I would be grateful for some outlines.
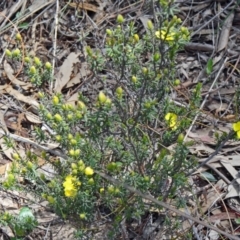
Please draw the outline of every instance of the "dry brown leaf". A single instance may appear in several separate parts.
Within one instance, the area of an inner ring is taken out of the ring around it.
[[[222,213],[211,215],[208,219],[208,221],[213,222],[215,222],[219,220],[228,219],[234,219],[239,218],[239,215],[237,213],[233,212],[220,212]]]
[[[6,89],[5,87],[5,91],[12,96],[18,100],[23,102],[32,106],[36,109],[39,107],[39,103],[34,99],[28,96],[25,96],[18,91],[14,89],[9,85],[9,87],[8,85]]]
[[[32,87],[32,84],[30,83],[23,82],[17,79],[13,74],[14,70],[13,72],[12,66],[11,68],[10,63],[9,65],[5,59],[4,64],[4,69],[7,76],[10,81],[15,85],[20,86],[25,90],[27,90]]]
[[[79,93],[77,92],[71,96],[67,101],[67,103],[74,105],[75,105],[75,102],[78,101]]]
[[[147,22],[150,21],[148,20],[150,19],[145,16],[140,16],[139,18],[143,25],[146,31],[148,31],[149,30]]]
[[[223,190],[227,185],[222,179],[218,181],[214,186],[214,188],[209,190],[207,195],[206,197],[206,201],[204,201],[202,206],[201,211],[205,213],[206,211],[210,209],[215,202],[223,196],[224,195],[220,193],[222,189]],[[218,194],[214,189],[216,189],[220,192]]]
[[[66,87],[68,88],[80,83],[81,79],[89,75],[90,74],[90,70],[88,70],[88,64],[86,62],[82,62],[84,63],[81,63],[81,68],[79,69],[79,73],[77,73],[75,77],[74,77],[67,83]]]
[[[0,175],[4,175],[6,172],[7,171],[10,169],[12,163],[10,162],[5,164],[1,166],[0,167]]]
[[[189,149],[192,154],[196,154],[198,156],[204,156],[208,155],[207,156],[215,151],[215,149],[211,148],[204,144],[200,143],[194,146],[189,147]]]
[[[80,10],[82,9],[92,11],[96,13],[99,11],[99,8],[92,4],[88,3],[81,2],[79,3],[69,3],[69,7],[70,6],[74,8],[78,8],[76,9]]]
[[[224,111],[228,108],[228,104],[224,103],[221,103],[217,101],[210,101],[212,102],[207,105],[207,106],[210,111],[214,111],[218,112],[220,111]]]
[[[77,53],[71,52],[65,60],[60,68],[59,72],[56,77],[55,88],[54,86],[54,91],[60,93],[63,87],[69,82],[72,72],[74,66],[73,65],[80,62],[79,57],[79,55],[82,53]]]
[[[216,142],[215,139],[209,136],[209,132],[213,129],[210,128],[208,129],[204,129],[198,130],[194,133],[195,132],[189,132],[188,138],[189,137],[197,141],[199,140],[206,143],[214,143]]]
[[[235,180],[228,187],[228,192],[226,196],[225,195],[225,199],[233,197],[239,197],[240,195],[239,189],[240,183],[240,178],[238,178],[238,171],[232,166],[230,162],[225,160],[221,160],[220,162]]]
[[[42,122],[39,117],[39,116],[36,115],[30,112],[26,112],[25,115],[26,119],[30,122],[38,124],[41,124]]]
[[[223,24],[222,29],[219,40],[217,48],[217,51],[220,52],[222,50],[227,48],[227,43],[228,45],[230,31],[232,27],[232,24],[234,16],[234,12],[233,12],[224,20]]]

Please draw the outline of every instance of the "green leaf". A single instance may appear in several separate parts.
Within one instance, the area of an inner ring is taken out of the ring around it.
[[[31,231],[37,225],[37,221],[36,221],[35,217],[30,209],[26,207],[24,207],[20,209],[19,215],[18,215],[15,223],[13,226],[15,232],[18,237],[23,237],[27,232],[29,230]]]
[[[206,179],[211,182],[216,182],[217,180],[211,173],[207,172],[202,172],[200,175],[202,179],[206,180]]]
[[[29,27],[29,23],[25,22],[24,22],[18,25],[19,30],[20,29],[28,29]]]
[[[240,224],[240,218],[236,218],[238,219],[235,219],[235,222],[238,224]]]
[[[32,212],[29,208],[25,207],[23,207],[23,209],[22,207],[18,216],[18,219],[22,222],[28,222],[29,220],[34,221],[35,219],[35,218]]]
[[[207,63],[206,73],[209,75],[212,73],[213,67],[213,59],[210,58]]]

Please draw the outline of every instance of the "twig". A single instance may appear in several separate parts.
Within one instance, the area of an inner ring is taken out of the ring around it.
[[[5,130],[0,129],[0,134],[3,134],[5,136],[20,142],[22,142],[30,144],[35,147],[50,153],[56,156],[63,157],[61,158],[67,159],[67,156],[63,153],[60,151],[54,150],[42,145],[38,144],[35,142],[27,138],[22,137],[15,134],[14,134],[7,132],[3,131]]]
[[[56,54],[57,44],[57,38],[58,24],[58,20],[59,6],[59,2],[60,1],[56,0],[56,5],[55,22],[54,35],[53,48],[53,52],[52,69],[52,81],[50,83],[49,88],[50,92],[52,92],[53,86],[54,71],[55,63]]]

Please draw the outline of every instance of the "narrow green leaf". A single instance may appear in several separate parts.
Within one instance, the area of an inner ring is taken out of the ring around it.
[[[202,172],[200,176],[201,176],[202,179],[206,180],[206,179],[211,182],[216,182],[217,180],[211,173],[207,172]]]
[[[213,59],[210,58],[207,63],[206,73],[209,75],[212,73],[213,67]]]
[[[235,222],[238,224],[240,224],[240,218],[236,218],[238,219],[235,219]]]
[[[20,29],[28,29],[29,27],[29,23],[25,22],[24,22],[18,25],[19,30]]]

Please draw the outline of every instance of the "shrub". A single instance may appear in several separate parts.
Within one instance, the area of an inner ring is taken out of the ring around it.
[[[38,196],[47,200],[57,214],[78,224],[79,230],[77,234],[79,238],[88,232],[88,226],[95,219],[98,209],[105,209],[113,221],[108,237],[113,238],[117,237],[120,222],[124,219],[128,221],[140,218],[151,208],[143,199],[131,193],[121,185],[117,186],[103,179],[96,172],[100,171],[114,177],[124,184],[128,184],[161,200],[174,199],[175,206],[180,207],[185,204],[178,190],[186,186],[187,182],[186,172],[194,165],[194,161],[187,159],[188,151],[187,145],[183,140],[182,132],[189,126],[199,103],[201,86],[197,85],[192,97],[192,101],[189,107],[179,107],[169,100],[169,95],[174,85],[180,85],[175,72],[175,62],[176,54],[189,39],[189,31],[181,25],[181,20],[172,13],[174,7],[166,1],[159,1],[163,12],[158,16],[159,24],[148,21],[146,34],[142,36],[138,34],[133,22],[129,22],[120,14],[117,18],[117,25],[114,29],[106,29],[106,51],[92,49],[88,45],[86,49],[89,65],[94,75],[93,80],[103,82],[103,89],[95,94],[95,101],[79,93],[79,101],[75,104],[70,104],[65,102],[61,94],[50,95],[43,93],[52,69],[50,62],[43,65],[39,58],[25,58],[25,68],[31,82],[43,89],[39,94],[41,104],[39,108],[39,114],[44,122],[51,128],[51,132],[44,131],[40,128],[35,128],[35,136],[39,142],[53,141],[58,143],[63,156],[53,160],[48,153],[43,152],[41,157],[54,168],[55,172],[53,178],[38,170],[38,156],[31,152],[27,152],[26,157],[21,157],[17,150],[14,154],[15,161],[4,184],[5,188],[14,188],[31,191]],[[19,58],[20,52],[5,51],[8,57]],[[110,85],[100,76],[104,73],[115,82]],[[19,177],[26,179],[29,184],[23,184],[19,181]],[[171,151],[169,145],[176,143]],[[166,224],[172,220],[166,218]]]

